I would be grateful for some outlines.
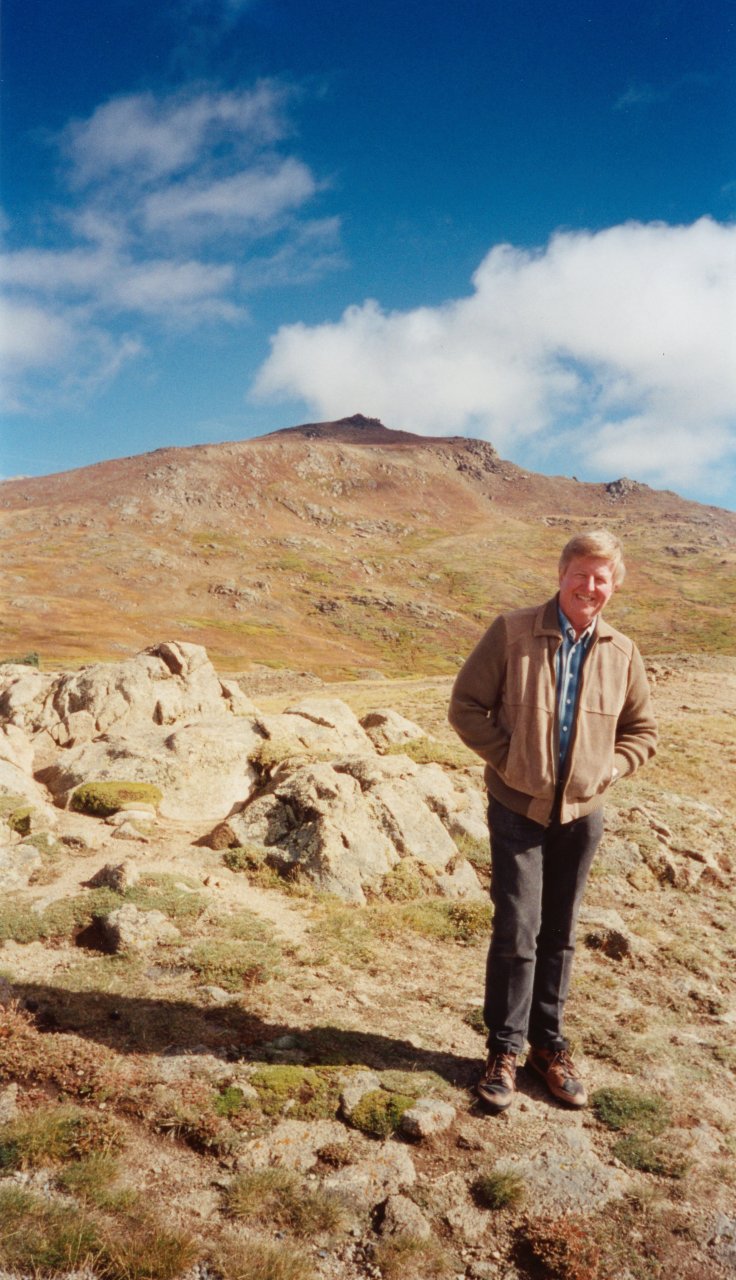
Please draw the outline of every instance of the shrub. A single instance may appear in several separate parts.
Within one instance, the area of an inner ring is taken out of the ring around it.
[[[0,1169],[21,1170],[78,1159],[95,1151],[108,1152],[120,1144],[120,1132],[114,1118],[67,1104],[68,1105],[42,1107],[26,1115],[22,1115],[0,1127]]]
[[[424,888],[421,875],[416,864],[407,859],[403,859],[384,877],[381,887],[382,895],[392,902],[403,902],[418,898],[422,895]]]
[[[265,847],[252,844],[244,844],[227,849],[223,854],[223,862],[231,870],[235,872],[258,873],[262,871],[266,865],[267,850]]]
[[[101,1254],[96,1261],[98,1272],[108,1280],[177,1280],[196,1263],[201,1253],[200,1247],[192,1236],[171,1229],[152,1219],[127,1219],[104,1233]]]
[[[524,1223],[520,1231],[519,1250],[522,1261],[531,1260],[548,1280],[596,1280],[599,1274],[600,1252],[597,1245],[591,1240],[589,1224],[570,1216],[556,1218],[540,1218]]]
[[[482,1207],[496,1210],[516,1207],[525,1197],[525,1188],[523,1180],[520,1175],[512,1171],[491,1170],[477,1175],[471,1185],[471,1191],[476,1202]]]
[[[349,1118],[350,1124],[362,1132],[372,1137],[383,1138],[387,1137],[396,1130],[405,1111],[414,1105],[416,1099],[409,1095],[380,1089],[370,1091],[363,1096],[353,1110]]]
[[[229,991],[235,992],[265,982],[275,974],[280,953],[278,948],[272,943],[223,939],[214,938],[195,944],[186,960],[186,964],[196,972],[203,983],[219,985]]]
[[[444,1280],[453,1275],[457,1268],[453,1266],[451,1259],[437,1242],[418,1238],[410,1235],[395,1235],[382,1240],[373,1251],[375,1262],[384,1280]]]
[[[263,1241],[224,1240],[211,1256],[210,1265],[217,1280],[316,1280],[316,1274],[303,1249],[297,1250],[288,1245],[276,1245]]]
[[[56,1179],[56,1185],[63,1191],[84,1203],[112,1213],[131,1211],[137,1202],[137,1195],[133,1190],[115,1187],[119,1174],[117,1161],[108,1153],[93,1153],[69,1164],[60,1171]]]
[[[26,806],[14,810],[7,816],[7,821],[12,831],[19,835],[24,836],[30,835],[31,831],[33,810],[30,806]]]
[[[597,1091],[591,1099],[594,1111],[600,1120],[610,1128],[623,1134],[613,1147],[613,1155],[628,1167],[642,1172],[675,1178],[682,1177],[687,1169],[686,1161],[676,1153],[670,1153],[662,1142],[657,1140],[669,1123],[670,1111],[665,1100],[655,1095],[647,1095],[628,1088],[611,1087]]]
[[[300,1178],[290,1170],[269,1167],[238,1176],[229,1186],[226,1193],[226,1210],[231,1217],[290,1231],[300,1237],[308,1237],[341,1229],[346,1221],[346,1204],[335,1194],[305,1186]]]
[[[400,905],[393,909],[386,907],[369,908],[369,917],[377,932],[392,937],[404,929],[408,929],[422,936],[443,941],[471,942],[480,937],[486,938],[490,932],[491,912],[490,904],[478,901],[452,901],[433,899],[425,899]]]
[[[161,790],[155,784],[122,781],[95,781],[83,784],[75,789],[72,795],[69,807],[74,811],[98,817],[107,817],[117,812],[126,804],[137,803],[158,806],[163,798]]]
[[[668,1106],[662,1098],[624,1087],[610,1087],[597,1090],[591,1098],[592,1107],[599,1120],[611,1129],[619,1131],[633,1129],[652,1135],[661,1133],[668,1123],[670,1118]]]
[[[49,1276],[82,1268],[99,1257],[102,1242],[98,1227],[76,1206],[59,1205],[14,1185],[0,1186],[0,1266],[26,1275]]]
[[[647,1135],[633,1132],[625,1134],[613,1146],[613,1155],[628,1167],[641,1172],[672,1178],[682,1178],[687,1170],[687,1162],[682,1156],[670,1152],[663,1143]]]
[[[0,665],[27,665],[38,669],[40,665],[40,654],[36,651],[30,651],[22,656],[11,657],[0,660]]]
[[[130,902],[142,910],[159,910],[176,923],[181,924],[194,921],[202,915],[208,905],[206,899],[195,891],[196,882],[186,877],[169,874],[149,874],[142,877],[138,883],[126,890],[123,896],[125,901]]]
[[[242,1089],[233,1085],[222,1088],[215,1096],[213,1106],[217,1115],[229,1118],[238,1114],[242,1109],[248,1105],[248,1101]]]
[[[479,1005],[469,1007],[463,1016],[464,1023],[469,1026],[480,1035],[487,1036],[488,1029],[485,1023],[483,1007]]]
[[[488,872],[491,866],[490,843],[488,838],[482,839],[465,834],[455,836],[455,843],[460,854],[477,870]]]

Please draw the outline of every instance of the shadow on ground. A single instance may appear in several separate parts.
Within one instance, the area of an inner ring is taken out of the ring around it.
[[[74,1033],[122,1054],[160,1054],[209,1053],[229,1061],[297,1060],[305,1064],[366,1066],[378,1071],[392,1069],[435,1072],[455,1087],[470,1087],[478,1076],[479,1059],[419,1048],[409,1042],[367,1030],[350,1030],[331,1025],[295,1027],[285,1023],[268,1022],[247,1007],[247,1002],[208,1009],[180,1000],[90,992],[71,992],[48,984],[12,983],[12,996],[34,1016],[37,1028],[45,1034]]]

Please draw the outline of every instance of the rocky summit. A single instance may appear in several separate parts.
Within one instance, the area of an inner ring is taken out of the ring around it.
[[[501,459],[489,442],[463,438],[427,438],[396,430],[358,414],[338,422],[308,424],[237,443],[163,450],[64,473],[0,483],[0,534],[3,556],[1,657],[37,652],[49,666],[132,655],[162,636],[204,645],[219,669],[242,672],[256,665],[307,671],[320,678],[451,672],[490,616],[546,594],[561,542],[580,528],[605,525],[622,535],[631,561],[630,588],[610,610],[645,650],[733,650],[736,516],[624,478],[598,484],[538,475]]]

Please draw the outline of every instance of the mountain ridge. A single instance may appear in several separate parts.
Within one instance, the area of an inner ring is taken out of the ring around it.
[[[736,557],[736,514],[699,504],[623,477],[605,484],[538,475],[501,458],[490,442],[463,437],[423,437],[395,430],[359,413],[333,422],[300,424],[248,440],[163,449],[40,477],[11,479],[0,485],[0,529],[5,561],[0,657],[35,648],[52,662],[72,663],[138,650],[162,633],[204,643],[217,662],[237,671],[264,662],[293,668],[298,663],[327,678],[346,677],[367,668],[393,675],[414,671],[447,674],[493,612],[551,594],[559,545],[577,529],[605,524],[622,535],[631,565],[632,594],[612,610],[646,648],[694,645],[715,652],[734,651],[729,622]],[[683,600],[687,605],[686,626],[678,616]]]

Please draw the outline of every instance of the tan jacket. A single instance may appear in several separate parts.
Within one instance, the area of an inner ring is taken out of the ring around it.
[[[521,609],[498,617],[465,662],[454,683],[448,718],[462,740],[486,761],[485,779],[489,792],[509,808],[545,825],[549,821],[557,783],[557,706],[555,658],[562,641],[555,597],[540,607]],[[560,814],[561,822],[568,822],[599,807],[613,778],[631,774],[655,752],[657,734],[642,657],[632,641],[599,618],[581,673],[575,729],[567,758]]]

